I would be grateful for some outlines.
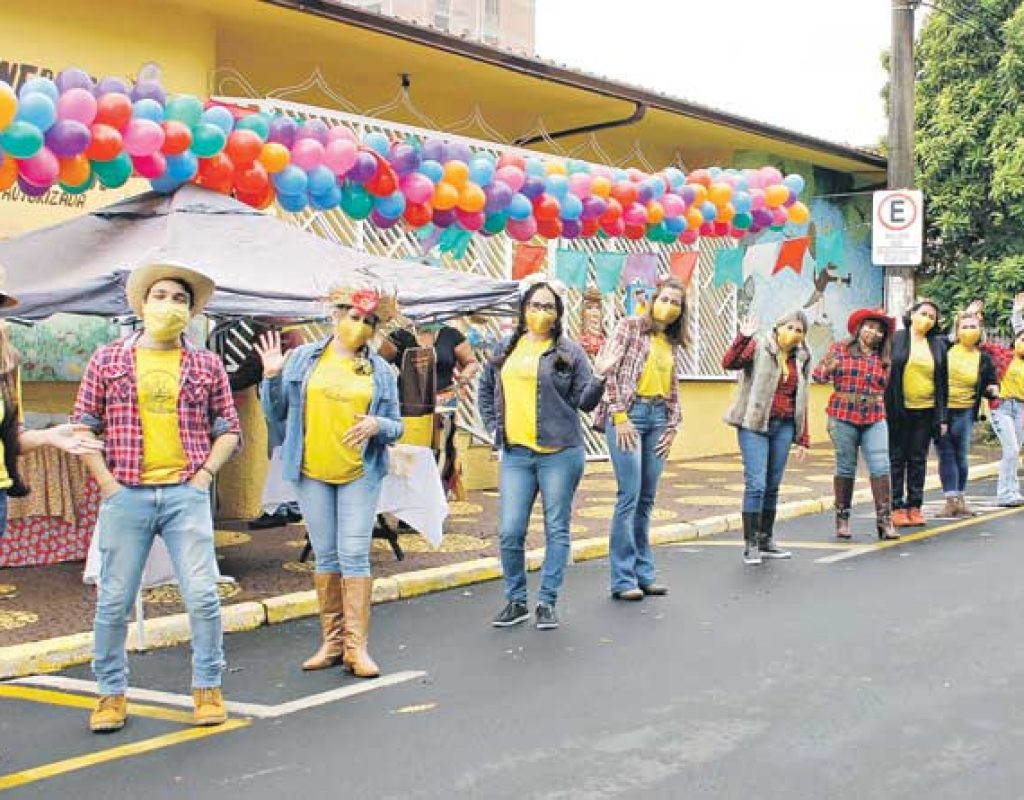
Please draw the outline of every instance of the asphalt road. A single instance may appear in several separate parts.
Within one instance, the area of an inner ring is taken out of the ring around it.
[[[838,550],[830,538],[830,517],[821,515],[780,524],[779,538],[798,544],[792,561],[745,567],[735,540],[660,548],[656,558],[671,595],[629,605],[608,599],[606,563],[593,561],[570,568],[560,611],[564,625],[556,632],[490,629],[488,620],[503,604],[498,583],[376,607],[371,649],[386,674],[423,670],[422,676],[199,740],[178,742],[136,756],[126,747],[189,728],[169,720],[132,718],[124,732],[100,738],[87,733],[85,710],[0,697],[0,775],[120,747],[110,760],[11,789],[5,798],[218,798],[496,798],[831,798],[985,798],[1024,798],[1024,580],[1024,511],[1003,511],[927,538],[879,549]],[[306,620],[228,637],[227,698],[269,707],[358,682],[337,672],[303,675],[297,666],[314,642],[315,622]],[[132,686],[175,693],[188,691],[188,650],[176,648],[132,659]],[[859,509],[855,546],[872,545],[866,509]],[[86,669],[65,676],[88,680]]]

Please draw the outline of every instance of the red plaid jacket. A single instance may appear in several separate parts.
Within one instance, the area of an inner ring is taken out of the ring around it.
[[[989,355],[995,368],[998,380],[1001,381],[1012,362],[1015,355],[1014,348],[992,342],[985,342],[979,348]],[[994,409],[998,407],[1000,403],[1000,399],[996,398],[989,398],[989,408]]]
[[[870,425],[886,418],[884,396],[890,373],[876,353],[865,355],[858,349],[854,353],[847,342],[834,342],[813,373],[813,379],[820,383],[833,383],[834,390],[827,408],[828,416],[857,425]]]
[[[607,346],[614,347],[621,342],[624,346],[624,354],[619,364],[607,377],[604,396],[594,414],[594,427],[601,432],[616,413],[628,411],[635,397],[640,378],[650,350],[649,321],[643,317],[631,317],[620,320]],[[670,396],[665,400],[668,416],[667,428],[674,431],[681,425],[681,410],[678,392],[678,381],[673,375]],[[681,348],[677,346],[674,350],[677,372]]]
[[[105,438],[105,459],[114,477],[125,486],[140,485],[143,456],[143,436],[137,396],[135,346],[141,334],[136,333],[100,348],[91,358],[81,382],[71,420],[88,426],[97,435]],[[227,433],[242,434],[225,370],[219,358],[211,352],[198,349],[184,338],[178,406],[178,422],[188,466],[181,482],[189,481],[208,458],[213,440]]]

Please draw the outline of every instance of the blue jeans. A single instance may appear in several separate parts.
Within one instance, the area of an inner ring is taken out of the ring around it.
[[[563,579],[570,548],[570,521],[574,496],[585,467],[585,451],[582,446],[566,448],[553,454],[541,454],[519,445],[503,448],[500,471],[500,536],[501,558],[508,602],[526,603],[528,599],[525,554],[525,543],[530,514],[539,490],[543,502],[546,550],[541,572],[540,603],[555,605]]]
[[[8,512],[8,498],[6,489],[0,489],[0,539],[2,539],[6,532]]]
[[[616,504],[610,530],[609,555],[612,593],[654,584],[655,566],[649,540],[650,517],[655,501],[657,486],[666,461],[656,455],[657,443],[667,427],[667,410],[664,403],[635,400],[628,413],[639,439],[638,447],[628,452],[618,448],[614,427],[611,423],[606,426],[606,438],[617,484]]]
[[[296,484],[299,503],[306,524],[316,561],[316,572],[321,573],[338,573],[351,578],[371,576],[370,549],[376,512],[383,481],[365,475],[349,484],[332,484],[304,477]]]
[[[948,427],[946,435],[938,438],[936,445],[939,457],[939,474],[943,491],[946,496],[962,494],[966,488],[969,472],[969,457],[974,421],[974,408],[965,409],[948,409]]]
[[[1024,441],[1024,402],[1017,400],[1002,400],[998,407],[992,410],[990,416],[991,425],[1001,443],[1002,453],[997,489],[997,502],[1004,503],[1019,499],[1021,495],[1017,474],[1020,451]]]
[[[795,424],[793,419],[771,418],[767,433],[762,433],[742,427],[738,429],[738,439],[743,461],[744,477],[744,490],[742,511],[746,513],[760,513],[766,511],[773,511],[777,508],[779,491],[791,447],[795,439]]]
[[[138,592],[145,563],[155,537],[158,533],[166,544],[189,616],[193,654],[193,688],[220,687],[224,660],[220,601],[217,590],[218,569],[216,560],[209,492],[182,485],[126,487],[101,502],[98,523],[99,549],[101,557],[100,580],[94,624],[94,655],[93,668],[101,695],[123,694],[127,687],[128,671],[125,647],[128,617]]]
[[[887,422],[883,419],[868,425],[856,425],[829,416],[827,424],[829,434],[834,446],[835,456],[835,473],[836,477],[855,478],[859,451],[863,453],[871,477],[889,476],[890,466],[888,449],[889,439]]]

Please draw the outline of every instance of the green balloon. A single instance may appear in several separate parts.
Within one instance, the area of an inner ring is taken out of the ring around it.
[[[262,113],[256,113],[243,118],[238,121],[235,126],[235,130],[249,130],[255,132],[263,142],[269,137],[270,125],[268,117]]]
[[[341,209],[350,217],[357,220],[365,219],[370,215],[374,204],[373,197],[359,184],[347,183],[342,190]]]
[[[483,231],[492,234],[496,234],[501,232],[505,229],[507,221],[507,215],[504,213],[494,213],[486,217],[483,227]]]
[[[201,123],[194,127],[192,132],[193,136],[191,150],[198,157],[207,158],[211,157],[222,151],[226,142],[226,136],[223,130],[214,124]]]
[[[732,223],[735,228],[745,230],[750,228],[753,223],[753,218],[751,214],[746,212],[740,212],[735,215]]]
[[[94,174],[105,188],[117,188],[125,184],[131,175],[133,166],[130,158],[126,152],[122,152],[111,161],[103,162],[92,162]]]
[[[44,142],[43,135],[35,125],[21,120],[12,121],[0,137],[0,147],[3,151],[17,159],[29,158],[37,154],[42,147]]]
[[[76,195],[82,194],[90,190],[95,185],[96,179],[95,175],[91,173],[88,179],[82,183],[76,186],[74,186],[64,183],[59,183],[60,188],[65,194]]]
[[[195,127],[200,121],[203,109],[202,104],[194,95],[175,95],[168,100],[165,109],[165,119],[174,120],[181,122],[190,128]]]

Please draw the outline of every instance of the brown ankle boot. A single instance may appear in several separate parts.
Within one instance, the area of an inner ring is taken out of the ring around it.
[[[367,646],[372,600],[372,577],[346,578],[342,577],[345,610],[344,623],[344,648],[343,665],[357,677],[378,677],[380,673],[379,668],[367,652]]]
[[[879,539],[888,540],[898,540],[900,536],[893,524],[891,502],[891,483],[889,475],[871,476],[870,483],[875,507],[877,532]]]
[[[972,518],[978,516],[977,512],[976,512],[968,506],[964,494],[959,494],[956,499],[958,508],[956,516],[963,518]]]
[[[343,598],[341,576],[337,573],[315,573],[313,579],[317,597],[323,640],[319,650],[302,664],[302,670],[309,671],[326,669],[341,663],[343,652]]]
[[[835,524],[835,534],[837,538],[847,540],[852,538],[849,525],[850,511],[854,486],[854,478],[834,476]]]
[[[959,497],[951,495],[946,497],[943,509],[939,516],[945,518],[956,518],[961,516],[960,511]]]

